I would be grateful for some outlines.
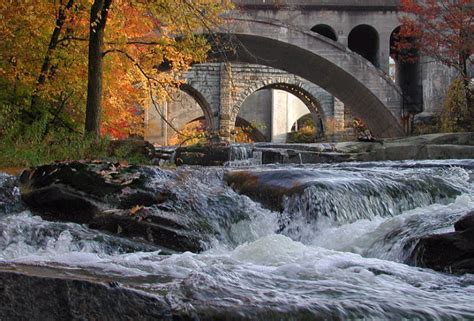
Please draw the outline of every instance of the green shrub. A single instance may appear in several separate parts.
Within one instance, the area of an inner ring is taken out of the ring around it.
[[[106,137],[97,140],[92,137],[85,136],[81,133],[72,132],[66,129],[50,129],[45,136],[47,120],[40,120],[20,131],[18,130],[17,126],[12,126],[10,130],[4,132],[0,141],[0,167],[23,167],[36,166],[57,161],[88,160],[105,160],[115,162],[124,160],[133,164],[150,162],[142,155],[126,145],[112,151],[110,149],[110,139]]]
[[[301,128],[298,131],[289,133],[287,137],[287,142],[290,143],[310,143],[315,142],[316,138],[316,130],[314,126],[305,126]]]
[[[444,109],[440,116],[440,128],[442,132],[463,132],[473,130],[473,122],[474,122],[472,113],[467,106],[466,91],[463,80],[460,76],[452,81],[444,101]]]

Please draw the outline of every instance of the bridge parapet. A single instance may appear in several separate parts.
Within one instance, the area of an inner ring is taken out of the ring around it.
[[[400,0],[283,0],[233,0],[232,2],[239,7],[270,8],[295,7],[307,9],[315,9],[320,10],[324,9],[347,10],[395,10],[400,7]]]

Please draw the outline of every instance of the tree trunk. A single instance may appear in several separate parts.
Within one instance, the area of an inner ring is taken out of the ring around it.
[[[45,84],[47,75],[51,67],[51,59],[53,52],[56,48],[58,43],[62,28],[66,19],[66,11],[72,8],[75,0],[69,0],[64,8],[60,6],[57,18],[55,22],[55,27],[51,36],[47,51],[43,61],[42,67],[33,92],[31,98],[30,111],[30,115],[33,121],[37,113],[38,95],[41,86]]]
[[[467,110],[465,129],[467,131],[474,131],[474,113],[473,100],[470,83],[470,78],[468,74],[468,60],[470,55],[464,51],[462,51],[459,58],[462,71],[460,76],[462,77],[465,97],[465,101]]]
[[[88,57],[88,78],[87,101],[86,109],[85,132],[86,133],[98,138],[100,134],[101,102],[102,98],[102,78],[103,72],[102,68],[103,64],[103,44],[104,34],[108,11],[111,4],[112,0],[95,0],[91,8],[90,23],[89,48]]]

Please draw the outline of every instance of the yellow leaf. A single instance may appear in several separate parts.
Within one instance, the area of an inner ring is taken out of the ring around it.
[[[135,215],[142,209],[143,209],[143,206],[139,205],[136,205],[130,209],[130,216],[134,216]]]

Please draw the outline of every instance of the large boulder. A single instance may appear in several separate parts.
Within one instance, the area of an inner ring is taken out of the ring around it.
[[[24,171],[20,178],[21,186],[21,197],[25,204],[36,213],[48,220],[73,222],[83,224],[88,224],[90,228],[111,232],[126,237],[138,238],[144,241],[153,243],[171,251],[202,251],[201,236],[188,226],[170,218],[160,205],[173,197],[173,192],[163,187],[157,187],[150,183],[153,171],[146,167],[130,166],[105,162],[89,163],[73,162],[46,165]]]
[[[474,273],[474,211],[472,211],[455,223],[455,231],[450,233],[431,235],[421,238],[412,253],[409,262],[417,266],[431,268],[440,271],[457,274]]]
[[[246,195],[255,201],[259,202],[269,209],[279,211],[283,211],[283,200],[285,196],[289,196],[298,193],[302,193],[308,185],[305,172],[294,170],[289,170],[283,169],[281,170],[248,170],[230,171],[225,174],[224,179],[228,185],[232,187],[237,192]]]
[[[0,320],[191,320],[192,318],[183,313],[174,312],[170,303],[162,296],[147,294],[143,292],[120,286],[118,283],[96,278],[92,276],[82,278],[65,275],[58,276],[57,271],[32,267],[24,271],[16,271],[15,268],[1,267],[0,276]]]

